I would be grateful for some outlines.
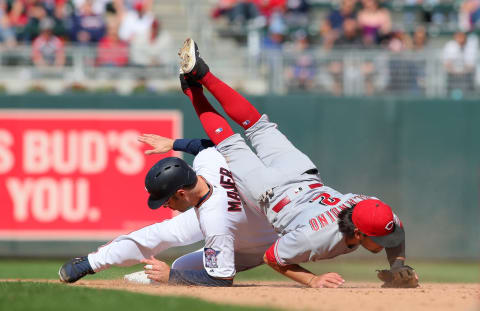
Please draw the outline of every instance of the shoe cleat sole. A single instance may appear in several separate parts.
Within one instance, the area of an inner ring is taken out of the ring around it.
[[[195,50],[195,43],[191,38],[187,38],[189,39],[186,39],[182,48],[180,49],[178,54],[181,60],[180,66],[181,72],[182,70],[184,74],[186,74],[190,73],[193,69],[195,65],[196,61]]]

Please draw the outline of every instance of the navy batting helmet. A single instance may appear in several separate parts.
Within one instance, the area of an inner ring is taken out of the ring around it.
[[[152,209],[156,209],[163,205],[170,197],[174,195],[176,191],[182,188],[196,185],[197,177],[195,171],[184,161],[182,159],[175,157],[168,157],[157,162],[148,172],[145,179],[145,186],[150,195],[148,201],[148,206]]]

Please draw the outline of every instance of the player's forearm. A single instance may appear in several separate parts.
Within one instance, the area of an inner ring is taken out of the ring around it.
[[[391,267],[398,266],[403,266],[406,257],[405,256],[405,241],[396,247],[392,248],[387,248],[385,249],[387,256],[388,261]]]
[[[311,282],[316,275],[300,266],[295,264],[285,266],[281,266],[276,263],[268,261],[269,260],[264,256],[264,261],[272,268],[276,271],[289,278],[295,281],[305,285],[309,286]]]
[[[213,147],[215,145],[210,140],[202,139],[176,139],[173,144],[173,150],[177,151],[181,151],[189,153],[193,155],[197,155],[199,152],[209,147]]]

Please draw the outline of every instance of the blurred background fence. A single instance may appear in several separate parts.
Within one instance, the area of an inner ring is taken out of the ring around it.
[[[261,50],[250,53],[245,46],[237,59],[232,61],[227,57],[206,49],[206,59],[217,75],[233,83],[236,87],[253,94],[283,94],[304,92],[320,94],[331,94],[341,96],[374,96],[378,95],[405,96],[416,98],[448,98],[457,99],[478,97],[480,93],[480,60],[474,64],[475,70],[466,74],[450,75],[443,65],[442,51],[438,49],[416,52],[409,51],[398,53],[382,50],[308,50],[300,53],[293,51],[275,51]],[[143,92],[159,93],[179,89],[177,60],[159,65],[141,66],[130,64],[121,67],[98,65],[98,49],[94,47],[69,47],[65,49],[66,65],[59,67],[38,67],[33,64],[31,58],[31,46],[20,46],[0,53],[0,90],[7,93],[20,94],[31,92],[58,94],[64,93],[113,92],[128,94]],[[114,57],[120,53],[117,49],[102,51]]]

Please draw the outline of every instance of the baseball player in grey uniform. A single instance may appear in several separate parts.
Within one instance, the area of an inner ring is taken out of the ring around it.
[[[385,248],[391,269],[379,272],[379,278],[385,282],[383,286],[402,287],[416,287],[418,283],[418,276],[412,268],[405,265],[405,235],[402,223],[387,204],[374,197],[354,194],[342,194],[324,184],[314,163],[291,143],[265,115],[261,115],[244,97],[223,82],[210,72],[209,68],[199,54],[198,47],[193,40],[188,38],[179,52],[181,63],[181,78],[202,84],[188,88],[181,88],[191,101],[206,133],[227,161],[243,200],[249,208],[260,210],[268,219],[280,237],[265,253],[264,261],[277,271],[294,280],[311,287],[338,287],[344,282],[343,278],[335,273],[316,275],[301,267],[299,263],[331,258],[354,251],[361,245],[372,252],[377,253]],[[255,150],[254,153],[242,137],[234,132],[227,122],[210,104],[204,95],[202,86],[208,89],[219,102],[228,116],[245,129],[245,135]]]

